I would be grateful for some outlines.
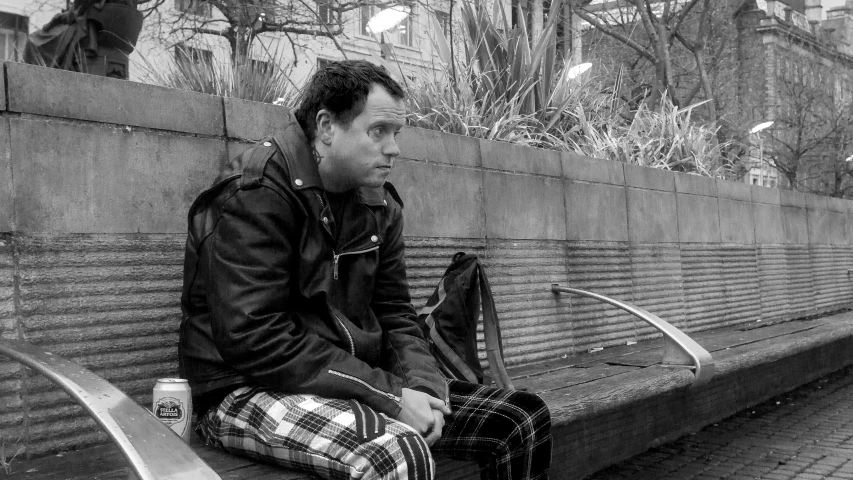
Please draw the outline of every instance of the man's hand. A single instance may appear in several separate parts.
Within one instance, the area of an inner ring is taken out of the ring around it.
[[[432,428],[424,437],[427,445],[432,446],[436,441],[440,439],[445,422],[444,417],[445,414],[441,411],[433,408],[432,413],[434,418],[434,422]]]
[[[450,414],[450,409],[440,400],[425,393],[403,387],[402,392],[402,408],[396,419],[413,428],[424,437],[428,445],[432,445],[440,437],[444,422],[443,415]]]

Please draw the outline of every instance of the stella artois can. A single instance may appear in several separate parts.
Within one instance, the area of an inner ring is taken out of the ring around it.
[[[192,402],[191,391],[187,379],[171,378],[158,379],[153,391],[153,405],[152,410],[154,415],[174,431],[188,444],[190,443],[192,414]]]

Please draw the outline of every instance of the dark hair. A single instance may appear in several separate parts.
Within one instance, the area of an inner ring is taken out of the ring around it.
[[[300,103],[294,114],[296,118],[309,140],[313,142],[316,132],[316,115],[319,110],[325,109],[331,112],[335,122],[348,126],[363,110],[368,95],[374,83],[382,87],[395,99],[405,99],[405,92],[396,81],[392,79],[385,68],[363,60],[345,60],[330,63],[316,72],[302,91]]]

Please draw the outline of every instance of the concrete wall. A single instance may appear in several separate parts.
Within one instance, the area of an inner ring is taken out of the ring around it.
[[[423,304],[455,251],[477,252],[485,261],[497,299],[508,364],[514,366],[646,338],[653,332],[619,312],[592,302],[551,294],[549,284],[560,283],[601,292],[644,307],[689,332],[757,320],[769,321],[831,310],[853,303],[853,291],[846,271],[853,267],[853,202],[727,182],[410,128],[400,138],[402,154],[391,177],[406,203],[407,260],[415,305]],[[197,193],[212,181],[220,164],[281,124],[282,108],[17,64],[6,64],[0,103],[0,337],[25,339],[86,365],[146,404],[156,378],[175,374],[179,302],[186,211]],[[8,445],[19,439],[34,454],[104,441],[91,421],[44,380],[9,362],[0,361],[0,440]]]

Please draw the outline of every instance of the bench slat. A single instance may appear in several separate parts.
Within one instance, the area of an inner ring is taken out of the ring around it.
[[[149,412],[101,377],[75,363],[23,341],[0,339],[0,354],[5,355],[35,370],[63,389],[79,404],[83,406],[113,440],[140,480],[220,480],[219,476],[202,460],[169,428]]]

